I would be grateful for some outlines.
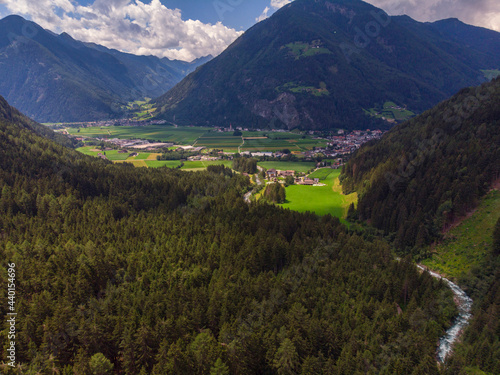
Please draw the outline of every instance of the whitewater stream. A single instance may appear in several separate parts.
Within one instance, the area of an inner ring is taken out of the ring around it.
[[[429,272],[433,277],[444,280],[452,290],[454,294],[455,303],[456,303],[459,311],[459,315],[455,320],[453,325],[447,330],[445,334],[440,340],[439,346],[437,350],[437,355],[438,361],[442,363],[450,353],[454,344],[468,324],[472,316],[471,312],[473,301],[459,286],[447,279],[434,272],[431,271],[420,265],[417,265],[419,269]]]

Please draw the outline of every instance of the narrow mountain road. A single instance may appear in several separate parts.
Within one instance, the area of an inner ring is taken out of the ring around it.
[[[262,181],[260,179],[259,174],[263,169],[262,167],[258,166],[257,165],[258,171],[259,172],[255,174],[255,178],[256,184],[257,186],[262,185]],[[244,198],[245,202],[250,203],[250,198],[252,194],[254,191],[254,189],[252,189],[244,195]]]

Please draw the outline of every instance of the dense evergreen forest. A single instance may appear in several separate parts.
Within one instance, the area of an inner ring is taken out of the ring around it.
[[[500,374],[500,257],[497,252],[492,254],[479,266],[464,278],[463,282],[472,293],[476,305],[473,312],[474,316],[470,326],[466,329],[462,340],[456,347],[453,355],[448,362],[446,368],[446,374],[459,375],[463,373],[464,369],[473,367],[481,370],[480,374]]]
[[[234,158],[232,165],[233,169],[244,173],[254,174],[257,173],[257,159],[253,158],[243,157],[236,157],[238,158]]]
[[[286,199],[286,190],[280,183],[276,182],[266,186],[264,193],[264,197],[270,201],[272,202],[279,203],[285,203]]]
[[[17,369],[8,368],[5,345],[0,354],[2,372],[16,374],[336,374],[439,374],[435,356],[436,342],[457,312],[449,288],[426,273],[419,272],[409,259],[395,260],[387,244],[379,240],[367,241],[349,232],[336,218],[288,211],[265,203],[246,204],[241,195],[249,186],[248,178],[220,166],[204,172],[189,173],[164,168],[148,170],[87,157],[35,133],[27,120],[13,111],[2,100],[0,126],[0,314],[2,321],[2,344],[7,330],[7,263],[15,263],[18,320],[16,325]]]
[[[476,88],[464,89],[452,98],[420,116],[396,127],[378,142],[368,144],[360,149],[345,167],[342,176],[345,191],[357,190],[360,195],[358,210],[350,209],[350,218],[364,220],[383,231],[402,253],[411,253],[418,258],[425,257],[428,242],[439,240],[440,234],[476,207],[478,201],[500,177],[500,79]],[[456,347],[453,355],[442,369],[445,374],[500,374],[500,223],[499,219],[495,227],[492,249],[481,262],[468,273],[462,276],[459,281],[475,301],[472,324],[466,329],[462,340]],[[480,242],[474,246],[484,246]]]
[[[396,127],[380,140],[361,148],[345,167],[341,178],[345,192],[357,191],[360,197],[357,211],[360,219],[394,237],[397,248],[409,250],[417,249],[433,240],[452,223],[475,208],[479,199],[490,189],[492,182],[500,178],[500,78],[476,88],[465,88],[449,100],[415,118]]]

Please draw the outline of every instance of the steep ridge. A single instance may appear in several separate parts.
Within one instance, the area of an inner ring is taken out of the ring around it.
[[[428,24],[415,21],[408,17],[389,17],[382,10],[359,0],[297,0],[278,11],[270,18],[255,25],[215,59],[187,77],[166,94],[155,100],[159,117],[182,124],[212,125],[216,126],[233,124],[248,127],[275,127],[311,129],[384,127],[389,128],[391,124],[369,114],[372,109],[382,108],[385,102],[394,102],[399,108],[420,112],[433,106],[467,86],[480,84],[486,80],[480,69],[497,69],[500,65],[500,33],[459,23],[451,31],[445,27],[447,23]],[[460,36],[467,31],[482,37],[487,34],[488,42],[477,45],[461,42]]]
[[[8,16],[0,21],[0,92],[9,102],[34,119],[45,122],[72,121],[86,121],[121,116],[121,106],[130,101],[142,99],[146,97],[156,97],[172,87],[205,60],[198,60],[192,64],[149,56],[136,56],[115,51],[93,44],[88,44],[77,41],[65,33],[57,35],[19,16]]]

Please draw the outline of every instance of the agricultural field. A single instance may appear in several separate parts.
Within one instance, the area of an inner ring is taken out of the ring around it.
[[[290,52],[295,58],[297,60],[304,57],[308,57],[317,55],[322,54],[332,54],[332,52],[326,48],[321,47],[320,43],[316,42],[310,43],[296,42],[294,43],[290,43],[286,45],[290,51]]]
[[[144,99],[146,100],[140,101],[130,102],[125,109],[131,114],[133,119],[142,121],[147,120],[152,118],[155,111],[156,110],[150,102],[152,100],[149,98]]]
[[[145,162],[147,167],[152,168],[167,167],[172,168],[176,168],[181,165],[181,161],[177,160],[166,160],[162,161],[152,160],[146,160]]]
[[[99,153],[105,154],[108,160],[112,161],[116,163],[120,163],[127,162],[132,164],[137,167],[157,167],[166,166],[174,168],[180,165],[180,161],[157,161],[156,157],[161,154],[156,153],[144,152],[139,152],[137,156],[133,157],[128,157],[133,151],[123,154],[119,154],[117,150],[103,151],[98,150],[93,146],[87,146],[76,149],[81,153],[92,156],[97,157]]]
[[[222,149],[229,152],[232,151],[237,152],[238,148],[243,142],[241,136],[233,136],[233,133],[229,132],[225,133],[213,132],[207,132],[196,141],[193,145],[197,147],[202,146],[211,149]]]
[[[209,128],[191,127],[176,127],[161,125],[152,125],[148,126],[118,126],[100,127],[78,128],[68,128],[69,135],[96,138],[145,139],[164,142],[170,142],[181,145],[192,145],[195,141],[206,133]]]
[[[449,278],[456,280],[465,275],[473,268],[480,265],[484,260],[492,248],[494,227],[500,216],[500,191],[494,189],[482,200],[478,208],[470,217],[466,219],[459,225],[446,233],[444,241],[431,250],[433,254],[431,258],[421,262],[426,266],[440,273]]]
[[[378,118],[384,118],[390,120],[394,120],[399,122],[401,121],[405,121],[415,116],[415,113],[409,110],[400,107],[391,101],[384,102],[383,108],[372,108],[368,110],[365,110],[365,113],[370,116]]]
[[[232,161],[225,160],[221,160],[219,161],[185,161],[183,167],[180,169],[185,170],[189,170],[194,171],[199,170],[203,170],[212,165],[223,165],[230,168],[232,167]]]
[[[288,133],[265,131],[255,132],[247,131],[243,132],[243,136],[233,136],[233,132],[216,132],[212,128],[194,127],[176,127],[161,125],[151,125],[147,126],[120,126],[77,128],[66,128],[70,135],[93,138],[145,139],[153,141],[169,142],[179,145],[185,145],[202,146],[211,149],[222,149],[227,152],[248,151],[252,152],[265,151],[279,151],[287,148],[293,151],[304,151],[311,150],[315,147],[326,147],[326,139],[313,139],[312,137],[290,132]]]
[[[273,139],[299,139],[303,137],[303,135],[299,133],[289,132],[282,132],[260,131],[243,131],[243,138],[257,138],[261,137]]]
[[[245,139],[245,141],[241,148],[241,151],[248,151],[252,152],[263,151],[280,151],[278,150],[288,149],[292,151],[304,151],[311,150],[315,147],[326,147],[326,140],[319,140],[308,138],[303,139],[299,137],[300,138],[278,139]]]
[[[304,86],[300,84],[293,82],[289,82],[285,84],[274,89],[279,93],[289,91],[295,93],[309,93],[315,96],[319,97],[324,95],[327,96],[331,93],[328,91],[324,82],[320,82],[320,86],[319,88],[312,86]]]
[[[107,151],[103,152],[94,148],[96,146],[87,146],[77,149],[81,153],[92,156],[97,157],[99,153],[105,153],[108,159],[116,163],[123,163],[125,162],[130,163],[137,167],[145,167],[154,168],[163,167],[176,168],[181,165],[181,160],[164,160],[158,161],[156,157],[162,154],[146,152],[139,152],[137,157],[129,157],[130,153],[122,154],[118,154],[118,150]],[[224,165],[230,168],[232,167],[232,161],[224,160],[219,161],[184,161],[182,169],[192,171],[199,170],[203,170],[210,165]]]
[[[148,167],[148,166],[145,160],[135,160],[127,159],[129,160],[119,161],[114,161],[114,163],[129,163],[133,165],[135,166],[133,167]]]
[[[318,169],[309,175],[310,178],[317,178],[321,181],[323,181],[327,179],[332,173],[336,172],[336,170],[329,168],[320,168],[322,169]]]
[[[340,170],[334,170],[328,168],[327,171],[321,169],[310,175],[310,177],[319,178],[325,186],[313,186],[293,185],[286,187],[286,203],[280,205],[281,207],[301,212],[309,211],[321,215],[330,214],[344,220],[347,214],[347,211],[351,203],[357,203],[357,194],[355,193],[347,196],[343,195],[339,180]]]
[[[315,167],[316,163],[314,162],[294,162],[272,161],[265,162],[259,162],[258,165],[259,166],[266,169],[289,170],[293,170],[298,172],[305,173]]]
[[[102,151],[99,150],[94,147],[96,146],[89,146],[85,147],[79,148],[76,150],[87,155],[97,157],[99,153],[104,154],[105,154],[109,161],[123,161],[129,158],[130,153],[120,154],[119,155],[118,150]]]

